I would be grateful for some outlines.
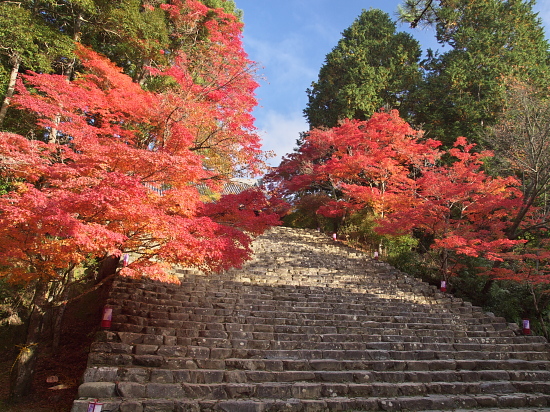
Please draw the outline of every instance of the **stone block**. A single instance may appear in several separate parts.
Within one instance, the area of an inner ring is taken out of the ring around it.
[[[183,383],[182,386],[186,397],[193,399],[221,399],[227,399],[227,393],[225,392],[225,388],[221,385],[213,384],[209,385],[205,384],[187,384]]]
[[[262,383],[257,386],[256,391],[256,396],[260,398],[283,399],[291,398],[292,393],[292,389],[291,385],[286,384],[282,383]]]
[[[187,356],[191,358],[198,359],[208,359],[210,354],[210,349],[206,347],[192,346],[188,348]]]
[[[252,398],[256,396],[256,387],[254,384],[244,383],[229,383],[224,385],[225,390],[227,397],[231,399],[246,398]]]
[[[348,389],[350,397],[363,397],[365,398],[374,396],[374,392],[372,384],[349,384]]]
[[[224,376],[224,381],[228,383],[244,383],[248,382],[247,372],[243,371],[235,370],[231,371],[225,371]]]
[[[383,399],[378,401],[378,407],[383,411],[398,411],[402,410],[401,405],[399,400],[393,399]]]
[[[116,384],[113,382],[87,382],[80,385],[78,389],[78,397],[91,398],[110,398],[115,396],[116,390]]]
[[[428,390],[426,385],[419,383],[401,383],[395,386],[397,387],[399,396],[405,396],[409,397],[414,396],[423,396],[427,394]]]
[[[159,399],[150,399],[143,401],[143,412],[173,412],[175,408],[175,403],[173,400]]]
[[[220,402],[217,406],[221,411],[228,412],[265,412],[267,408],[263,402],[249,400],[251,401],[224,401]]]
[[[323,386],[319,383],[300,382],[292,384],[292,397],[302,399],[317,399],[321,397]]]
[[[170,319],[169,313],[167,312],[158,312],[153,311],[149,312],[149,317],[152,319]]]
[[[199,412],[201,411],[199,403],[197,401],[185,400],[177,400],[175,403],[175,412]]]
[[[279,371],[279,372],[284,370],[284,362],[281,360],[272,359],[272,360],[267,359],[263,361],[264,369],[270,371],[275,371],[273,372]]]
[[[498,407],[498,400],[496,396],[484,395],[476,395],[474,399],[476,400],[477,404],[481,407],[489,408],[493,408]]]
[[[306,400],[302,400],[303,407],[303,411],[306,412],[322,412],[326,411],[327,405],[325,401],[323,400],[314,400],[308,399]]]
[[[327,398],[338,397],[346,396],[349,390],[347,384],[341,383],[321,383],[322,391],[322,396]]]
[[[133,360],[132,356],[128,354],[116,354],[100,352],[91,352],[88,357],[88,365],[95,365],[100,364],[100,365],[123,366],[127,366],[132,364]]]
[[[225,361],[223,360],[209,359],[196,359],[195,361],[197,365],[200,369],[215,369],[219,370],[225,368]]]
[[[315,372],[307,371],[285,371],[277,374],[277,381],[282,382],[310,381],[315,380],[316,376]]]
[[[118,380],[118,367],[90,367],[85,370],[83,377],[83,382],[113,382]]]
[[[228,333],[223,330],[215,329],[207,329],[199,331],[198,337],[210,338],[227,339],[229,335],[228,334]],[[209,324],[212,325],[214,324]]]
[[[152,355],[136,355],[134,358],[134,364],[141,366],[148,367],[161,367],[163,362],[163,358],[162,356]]]
[[[143,339],[143,335],[139,333],[125,332],[117,332],[118,337],[122,343],[123,343],[131,345],[138,344],[142,343]]]
[[[340,371],[344,369],[342,361],[338,360],[326,359],[314,359],[309,361],[309,364],[313,370],[326,371]]]
[[[511,393],[515,392],[515,387],[509,382],[501,381],[503,382],[482,382],[479,386],[481,393],[501,394],[502,393]]]
[[[276,400],[272,402],[267,403],[267,411],[272,412],[280,412],[278,411],[287,412],[303,412],[303,405],[300,400],[294,399],[288,399],[286,400]]]
[[[454,407],[458,409],[474,409],[478,407],[478,403],[474,397],[466,396],[458,396],[460,397],[455,397]]]
[[[222,323],[208,323],[205,325],[205,329],[208,330],[214,331],[215,330],[220,331],[224,331],[225,329],[224,324]]]
[[[163,345],[174,346],[178,345],[178,338],[175,336],[163,336]]]
[[[143,335],[143,338],[142,343],[148,345],[156,345],[158,346],[163,344],[164,342],[164,336],[162,335],[154,335],[146,334],[148,335]]]
[[[159,347],[158,345],[141,344],[137,344],[134,349],[134,353],[137,355],[155,355]]]
[[[146,395],[145,385],[133,382],[119,382],[116,387],[118,395],[124,398],[142,398]]]
[[[174,383],[174,375],[172,370],[158,369],[153,369],[152,371],[151,369],[150,382],[153,383]]]
[[[399,389],[401,385],[397,385],[385,383],[373,383],[372,386],[373,396],[378,397],[397,397],[399,394]]]
[[[232,348],[211,348],[210,353],[210,358],[219,360],[228,358],[232,356],[232,352],[233,352]]]
[[[186,356],[187,352],[187,348],[183,346],[168,346],[164,345],[159,347],[156,353],[157,355],[169,357],[182,357]]]
[[[185,397],[185,392],[181,384],[170,384],[154,383],[150,383],[146,385],[146,396],[150,398],[165,399],[175,399]]]
[[[246,381],[251,382],[270,382],[277,381],[277,372],[259,371],[246,371],[245,373],[246,377]]]
[[[133,382],[144,383],[149,381],[150,377],[150,371],[146,369],[140,368],[118,368],[118,381],[129,382]]]
[[[528,405],[532,407],[545,407],[549,405],[550,399],[550,395],[534,394],[528,394],[527,397]]]
[[[510,395],[506,395],[498,397],[498,403],[501,408],[522,408],[528,405],[527,396],[523,394],[512,394]]]
[[[143,412],[143,406],[141,402],[137,401],[123,401],[120,405],[120,412]]]
[[[222,370],[191,370],[190,373],[190,383],[206,384],[219,383],[223,382],[225,372]]]

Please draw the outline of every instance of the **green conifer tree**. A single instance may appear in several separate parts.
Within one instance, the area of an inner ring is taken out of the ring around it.
[[[325,62],[320,70],[318,80],[307,90],[308,102],[304,113],[311,127],[333,127],[346,118],[365,120],[382,107],[397,108],[403,117],[407,117],[409,110],[407,99],[409,92],[420,79],[419,62],[421,54],[418,42],[405,32],[396,32],[396,25],[387,14],[380,10],[372,9],[362,12],[352,25],[343,32],[343,36],[336,46],[326,57]]]

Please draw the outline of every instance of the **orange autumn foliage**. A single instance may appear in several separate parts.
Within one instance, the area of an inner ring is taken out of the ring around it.
[[[9,191],[0,198],[0,276],[14,282],[56,279],[62,273],[88,260],[131,253],[131,263],[120,272],[131,276],[145,275],[166,280],[168,267],[175,263],[210,270],[220,270],[239,265],[249,257],[251,238],[279,221],[263,193],[255,189],[220,199],[216,204],[205,204],[198,188],[207,185],[216,191],[233,174],[247,168],[252,174],[262,168],[260,142],[253,125],[254,91],[257,85],[252,75],[251,64],[242,48],[240,24],[235,17],[193,1],[174,2],[167,11],[176,24],[207,25],[201,49],[202,66],[191,60],[183,49],[174,51],[171,63],[151,71],[151,76],[169,80],[171,87],[160,90],[146,91],[106,58],[83,46],[77,46],[83,70],[71,82],[62,76],[28,73],[19,82],[14,102],[19,109],[33,113],[43,134],[32,139],[14,134],[0,133],[0,178],[9,184]],[[216,14],[216,19],[204,20],[204,12]]]

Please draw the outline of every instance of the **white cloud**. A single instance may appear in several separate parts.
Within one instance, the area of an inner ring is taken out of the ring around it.
[[[305,49],[306,45],[299,36],[288,36],[275,43],[255,39],[248,37],[245,42],[247,51],[260,66],[266,69],[259,71],[267,77],[268,82],[289,87],[302,82],[306,79],[314,79],[317,75],[317,70],[313,69],[311,63],[307,59]]]
[[[293,114],[289,115],[273,111],[269,111],[263,114],[262,118],[257,120],[257,126],[259,127],[263,142],[263,149],[267,151],[273,151],[277,156],[269,160],[270,166],[278,166],[283,156],[292,152],[296,145],[296,141],[299,137],[301,132],[308,131],[308,126],[304,118],[299,114]]]

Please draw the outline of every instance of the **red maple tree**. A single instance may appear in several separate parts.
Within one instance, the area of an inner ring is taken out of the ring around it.
[[[476,153],[464,138],[458,138],[454,148],[446,152],[439,149],[440,143],[423,137],[422,132],[414,130],[398,116],[396,111],[375,113],[369,121],[345,121],[342,125],[329,130],[313,130],[308,132],[303,143],[296,152],[285,158],[278,170],[269,175],[269,179],[279,192],[291,199],[293,193],[301,196],[322,191],[326,194],[325,203],[317,207],[317,213],[330,217],[341,217],[368,209],[377,223],[377,233],[387,235],[411,235],[420,233],[430,240],[429,250],[438,260],[441,277],[448,278],[459,271],[461,256],[481,257],[494,262],[504,262],[516,246],[526,242],[520,239],[509,239],[507,233],[522,202],[522,193],[518,190],[519,181],[512,177],[504,178],[488,176],[483,169],[483,159],[492,155],[488,152]]]
[[[210,9],[197,1],[188,0],[162,5],[174,26],[173,44],[159,48],[158,53],[165,56],[164,64],[149,69],[150,88],[144,89],[106,58],[81,45],[76,46],[82,69],[72,80],[56,75],[28,73],[19,80],[14,103],[18,109],[31,112],[36,119],[35,135],[28,137],[0,132],[0,172],[8,190],[0,199],[0,276],[11,282],[36,285],[32,325],[39,325],[39,316],[47,305],[48,282],[65,282],[72,277],[74,268],[112,256],[130,255],[130,263],[119,272],[130,276],[144,276],[173,281],[167,270],[173,263],[208,270],[220,270],[240,265],[249,257],[252,237],[278,222],[278,215],[271,212],[269,200],[258,188],[223,197],[213,204],[203,190],[219,191],[230,177],[247,172],[254,173],[262,168],[262,153],[251,113],[255,104],[254,91],[257,86],[250,62],[242,49],[240,21],[219,9]],[[32,369],[26,356],[19,359],[13,373],[23,382],[22,371]],[[38,338],[39,327],[29,327],[26,347],[31,349]],[[195,43],[177,37],[196,33]]]

